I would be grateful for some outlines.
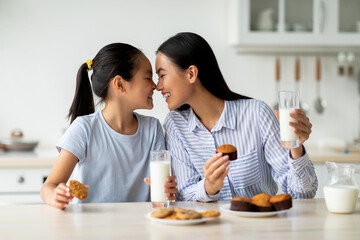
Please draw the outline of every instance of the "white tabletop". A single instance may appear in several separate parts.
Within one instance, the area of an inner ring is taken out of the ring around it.
[[[0,239],[9,239],[98,239],[102,240],[109,239],[164,239],[168,240],[181,239],[265,239],[300,239],[304,240],[319,239],[359,239],[360,233],[360,207],[359,200],[354,214],[333,214],[328,212],[323,199],[313,199],[309,200],[294,200],[293,208],[289,211],[273,217],[263,218],[253,218],[239,217],[223,212],[218,220],[197,225],[181,226],[165,225],[148,220],[145,215],[152,210],[150,203],[123,203],[101,204],[86,204],[70,205],[64,212],[44,204],[36,205],[16,205],[0,206]],[[202,211],[213,209],[218,210],[220,206],[229,202],[210,203],[176,202],[174,206]]]

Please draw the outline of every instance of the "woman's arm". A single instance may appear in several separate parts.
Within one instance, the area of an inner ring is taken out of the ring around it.
[[[292,150],[285,149],[281,147],[279,122],[272,110],[265,104],[261,102],[259,112],[259,123],[265,158],[267,162],[271,165],[272,170],[272,174],[276,182],[281,186],[283,191],[290,194],[295,198],[313,198],[316,193],[318,183],[314,167],[302,144],[308,139],[311,131],[311,125],[306,125],[308,129],[308,133],[301,133],[300,138],[300,148]],[[306,116],[301,111],[297,111],[298,117],[304,120]]]
[[[215,155],[207,161],[203,169],[204,177],[196,170],[190,157],[180,138],[177,135],[172,125],[171,120],[167,119],[165,126],[165,137],[167,148],[170,152],[172,157],[172,167],[177,179],[179,192],[176,199],[190,201],[199,201],[203,202],[216,201],[218,198],[218,192],[223,186],[223,181],[229,170],[228,166],[229,164],[228,156]]]
[[[70,194],[70,189],[66,185],[66,183],[70,177],[72,172],[76,165],[78,160],[76,156],[70,152],[64,149],[62,149],[59,156],[56,161],[49,175],[46,180],[41,189],[40,194],[44,202],[50,205],[60,209],[65,209],[66,207],[73,198]]]

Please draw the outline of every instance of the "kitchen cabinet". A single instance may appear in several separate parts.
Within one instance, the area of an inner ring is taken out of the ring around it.
[[[252,0],[228,0],[228,39],[230,44],[241,49],[257,51],[284,51],[297,49],[303,51],[333,51],[344,50],[359,51],[360,43],[360,1],[356,0]]]
[[[0,204],[28,203],[41,203],[42,201],[40,197],[40,190],[43,184],[51,169],[49,168],[0,168]]]
[[[0,205],[9,204],[18,204],[23,203],[28,204],[41,203],[40,190],[56,159],[58,154],[55,150],[47,151],[43,151],[30,152],[4,152],[0,153]]]

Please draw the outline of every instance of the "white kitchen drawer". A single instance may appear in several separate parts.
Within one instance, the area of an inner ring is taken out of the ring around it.
[[[44,181],[50,172],[51,168],[2,168],[0,171],[0,194],[11,193],[27,193],[31,192],[34,193],[39,193]]]
[[[0,193],[0,207],[1,205],[18,204],[37,204],[44,203],[41,198],[40,195],[40,193],[18,193],[4,194]]]

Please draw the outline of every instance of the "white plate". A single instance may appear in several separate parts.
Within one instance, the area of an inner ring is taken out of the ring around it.
[[[145,215],[146,218],[152,221],[164,224],[173,225],[191,225],[198,224],[213,220],[220,218],[218,217],[214,217],[197,219],[183,220],[174,220],[158,218],[151,217],[151,212]]]
[[[230,205],[232,204],[226,204],[221,206],[220,205],[220,210],[237,216],[246,217],[259,218],[264,217],[268,217],[275,216],[281,213],[289,211],[290,209],[283,210],[279,211],[263,212],[258,212],[240,211],[236,211],[230,210]]]

